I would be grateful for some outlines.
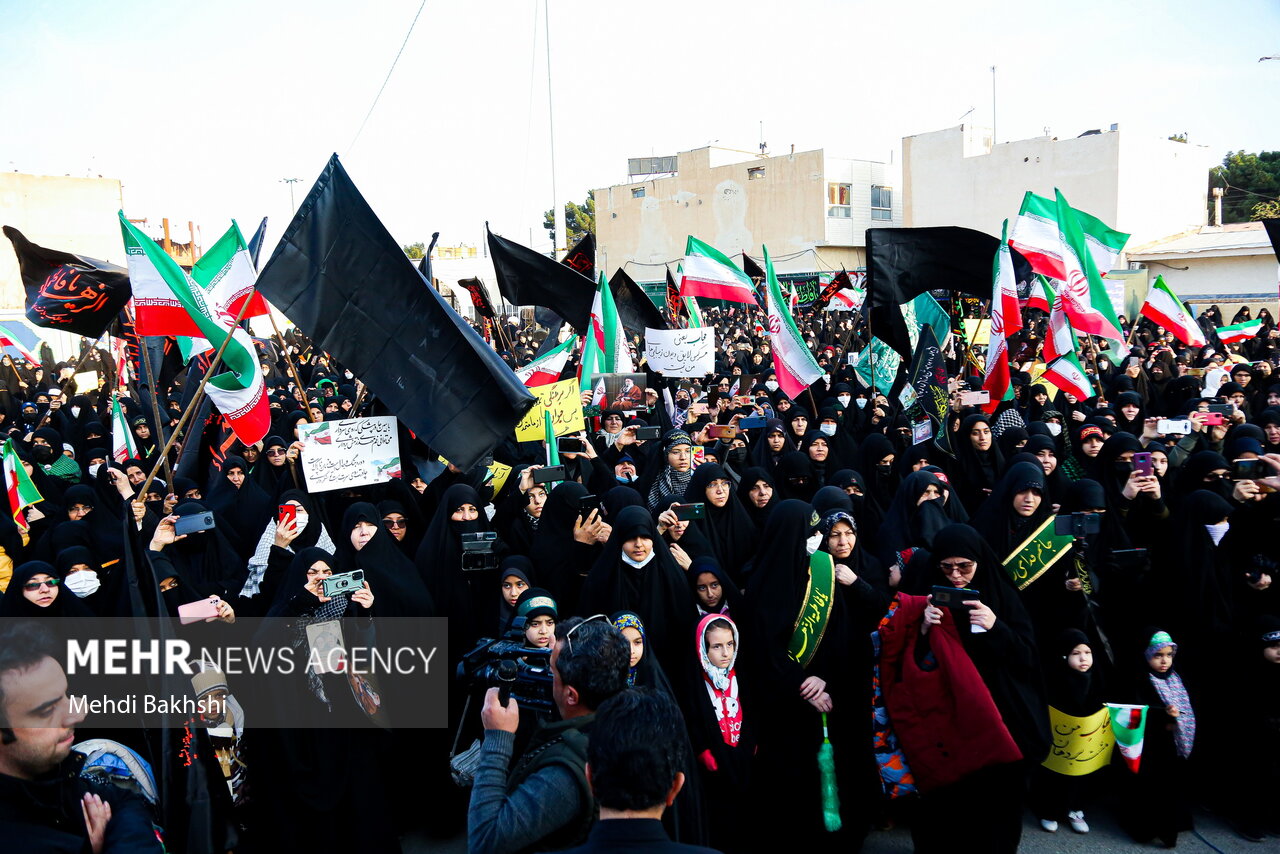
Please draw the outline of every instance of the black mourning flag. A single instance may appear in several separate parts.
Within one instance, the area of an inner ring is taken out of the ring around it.
[[[667,309],[674,323],[678,317],[688,317],[687,305],[681,296],[669,267],[666,272]]]
[[[2,231],[11,241],[18,259],[25,292],[26,317],[39,327],[58,329],[96,339],[109,327],[132,296],[127,270],[107,262],[39,246],[29,241],[15,228],[5,226]]]
[[[563,266],[571,268],[589,280],[596,281],[595,262],[596,240],[593,233],[588,232],[568,252],[560,262]]]
[[[459,467],[469,470],[511,432],[536,400],[515,375],[433,288],[424,285],[424,280],[354,186],[335,153],[305,199],[257,280],[257,289],[323,349],[355,373],[412,432]]]
[[[479,316],[493,320],[496,316],[488,295],[480,279],[474,277],[467,279],[459,280],[458,284],[467,290],[474,308]]]
[[[1262,219],[1265,229],[1273,248],[1273,251],[1280,260],[1280,219]]]
[[[866,231],[867,260],[866,301],[870,331],[906,359],[911,359],[910,341],[899,306],[932,289],[944,289],[988,300],[992,295],[993,262],[1000,240],[995,237],[969,228],[947,226],[914,228],[873,228]],[[1015,273],[1019,281],[1030,280],[1033,275],[1029,263],[1018,252],[1012,251]]]
[[[623,269],[619,268],[609,281],[612,291],[618,316],[627,332],[643,336],[645,328],[667,329],[668,325],[658,308],[644,291]]]
[[[566,319],[579,334],[586,334],[590,327],[590,312],[597,283],[570,268],[528,248],[498,236],[488,231],[488,241],[500,292],[513,306],[534,305],[550,309]]]
[[[268,217],[263,217],[259,225],[254,234],[250,239],[247,247],[255,267],[260,266],[260,257],[262,245],[265,239],[266,228],[268,221]]]

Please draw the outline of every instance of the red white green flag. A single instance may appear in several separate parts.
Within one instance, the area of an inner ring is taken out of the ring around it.
[[[1094,392],[1090,379],[1074,353],[1067,353],[1048,363],[1041,378],[1063,391],[1072,395],[1082,401],[1094,397]]]
[[[1235,343],[1248,340],[1256,337],[1263,325],[1261,320],[1255,319],[1215,329],[1220,340],[1224,344]]]
[[[776,376],[781,390],[794,401],[810,385],[822,376],[822,371],[798,330],[787,307],[767,249],[763,246],[766,275],[766,307]]]
[[[25,509],[43,500],[41,495],[31,480],[15,450],[11,439],[6,439],[3,448],[3,463],[11,517],[21,533],[25,536],[29,529],[26,518]]]
[[[1065,309],[1063,298],[1060,293],[1055,293],[1049,318],[1047,335],[1043,345],[1043,356],[1046,363],[1066,354],[1075,352],[1077,345],[1077,337]]]
[[[1035,271],[1066,283],[1059,290],[1064,296],[1066,310],[1075,328],[1081,332],[1114,340],[1123,340],[1124,336],[1102,279],[1124,247],[1129,235],[1113,230],[1096,218],[1070,207],[1062,193],[1055,189],[1055,201],[1027,192],[1009,243],[1025,256]]]
[[[605,275],[601,273],[593,302],[590,319],[591,328],[586,337],[581,364],[580,387],[584,390],[590,389],[593,377],[608,373],[630,373],[634,370],[625,336],[625,328],[619,320],[613,295]]]
[[[1021,319],[1017,301],[1016,278],[1008,242],[1004,237],[1007,232],[1008,223],[1006,219],[1003,226],[1002,238],[993,262],[993,293],[990,306],[991,320],[983,386],[989,393],[989,402],[982,407],[989,413],[994,412],[1001,402],[1013,398],[1007,339],[1011,333],[1021,328]]]
[[[689,235],[682,270],[680,292],[683,297],[703,297],[756,305],[751,279],[726,256],[714,247]]]
[[[138,457],[132,433],[126,420],[118,397],[112,397],[112,457],[115,462],[122,463],[128,459],[133,459]]]
[[[1107,704],[1106,706],[1110,715],[1112,732],[1115,738],[1116,745],[1120,751],[1126,767],[1133,773],[1138,773],[1143,751],[1146,717],[1149,707],[1145,705]]]
[[[542,356],[515,371],[518,378],[529,388],[552,383],[557,381],[579,340],[576,336],[570,336],[567,340]]]
[[[1146,300],[1140,310],[1140,314],[1174,335],[1179,341],[1188,346],[1203,346],[1208,342],[1188,310],[1164,281],[1162,276],[1158,276],[1148,293]]]
[[[1042,275],[1037,274],[1036,283],[1032,285],[1026,306],[1027,309],[1038,309],[1047,313],[1051,310],[1056,289],[1051,281]]]
[[[124,236],[131,280],[136,275],[148,283],[152,294],[157,294],[156,281],[168,290],[167,301],[175,304],[181,311],[183,318],[167,304],[152,315],[150,332],[143,332],[141,320],[136,324],[140,334],[187,335],[206,339],[212,347],[219,348],[229,336],[221,364],[228,370],[210,378],[205,387],[210,399],[227,418],[232,431],[245,445],[257,443],[266,436],[270,425],[270,412],[265,394],[265,386],[253,341],[243,329],[235,325],[235,319],[214,303],[207,292],[152,240],[141,233],[120,212],[119,217]]]

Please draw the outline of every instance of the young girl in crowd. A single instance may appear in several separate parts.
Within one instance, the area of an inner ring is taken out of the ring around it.
[[[1085,718],[1096,714],[1104,708],[1100,680],[1094,668],[1094,658],[1090,640],[1082,630],[1071,628],[1062,633],[1057,646],[1061,659],[1052,663],[1046,675],[1051,721],[1055,712],[1076,718]],[[1068,820],[1073,831],[1085,834],[1090,830],[1083,813],[1083,796],[1093,775],[1066,775],[1043,765],[1034,769],[1032,781],[1032,806],[1043,830],[1055,833],[1061,820]]]

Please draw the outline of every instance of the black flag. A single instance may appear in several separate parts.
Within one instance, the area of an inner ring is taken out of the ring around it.
[[[672,320],[673,325],[677,322],[677,318],[689,316],[687,305],[681,296],[669,267],[666,274],[667,308]]]
[[[467,279],[458,280],[458,284],[467,290],[474,308],[479,316],[493,320],[496,316],[485,287],[479,278],[472,277]]]
[[[590,330],[590,313],[597,282],[583,276],[574,270],[528,248],[495,235],[490,230],[488,240],[500,292],[513,306],[534,305],[551,309],[567,320],[580,335]]]
[[[744,251],[742,255],[742,270],[753,281],[755,298],[761,310],[765,310],[764,290],[765,286],[766,271]]]
[[[911,359],[910,343],[900,305],[931,289],[945,289],[987,300],[991,298],[993,261],[1000,242],[997,238],[969,228],[947,226],[914,228],[873,228],[866,231],[867,260],[866,305],[871,333],[882,340],[906,359]],[[1013,250],[1014,271],[1019,281],[1031,281],[1033,274],[1029,264],[1021,254]]]
[[[264,216],[254,234],[250,239],[247,247],[253,262],[255,268],[260,267],[260,258],[261,248],[264,241],[268,218]]]
[[[619,318],[627,332],[643,336],[645,328],[667,329],[668,325],[657,307],[644,291],[623,269],[619,268],[609,280]]]
[[[574,270],[589,280],[596,281],[595,263],[596,243],[594,233],[587,232],[566,254],[561,260],[561,264]]]
[[[536,400],[513,373],[432,287],[424,287],[422,278],[356,188],[334,154],[306,198],[256,282],[259,290],[322,349],[353,371],[410,430],[460,468],[471,469],[511,432]]]
[[[132,297],[127,270],[107,262],[38,246],[28,240],[15,228],[5,226],[2,231],[10,240],[18,258],[25,294],[27,318],[37,326],[62,330],[95,339],[100,337]]]

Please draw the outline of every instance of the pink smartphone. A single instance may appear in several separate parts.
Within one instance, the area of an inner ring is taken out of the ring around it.
[[[217,604],[209,599],[198,600],[178,606],[178,614],[182,625],[200,622],[210,618],[216,618],[218,614]]]

